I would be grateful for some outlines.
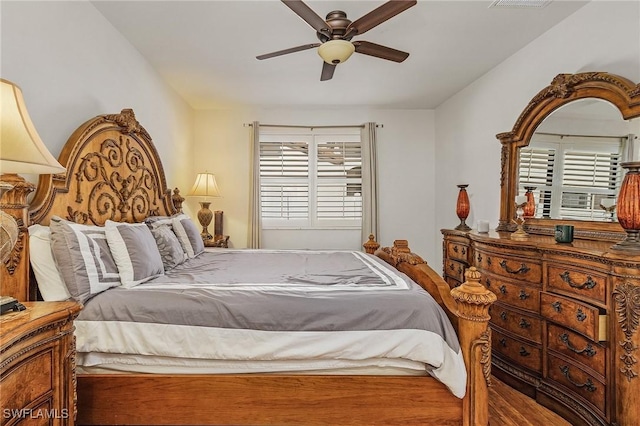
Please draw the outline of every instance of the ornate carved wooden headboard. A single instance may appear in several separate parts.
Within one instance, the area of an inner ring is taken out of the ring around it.
[[[151,138],[147,132],[137,121],[132,109],[125,109],[119,114],[100,115],[85,122],[70,136],[59,157],[59,162],[68,169],[65,173],[54,175],[41,175],[35,195],[25,215],[16,208],[16,215],[23,214],[29,224],[49,225],[51,217],[58,216],[80,223],[103,225],[108,219],[123,222],[140,222],[149,216],[174,214],[180,211],[184,199],[175,188],[173,196],[167,186],[162,164]],[[2,294],[12,295],[20,300],[36,300],[36,286],[35,278],[29,276],[29,255],[23,240],[26,236],[26,227],[23,227],[23,235],[10,271],[2,271]]]
[[[167,188],[163,168],[156,149],[149,134],[137,121],[133,110],[125,109],[119,114],[100,115],[85,122],[69,138],[60,155],[59,162],[68,169],[64,174],[41,176],[35,196],[30,207],[30,222],[48,225],[51,217],[55,215],[80,223],[102,225],[108,220],[123,222],[139,222],[149,216],[174,214],[179,210],[182,199],[176,189],[173,197]]]

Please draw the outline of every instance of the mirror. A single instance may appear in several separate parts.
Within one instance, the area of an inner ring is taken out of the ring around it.
[[[576,227],[577,237],[618,240],[625,233],[616,222],[614,206],[624,171],[619,165],[626,161],[637,160],[640,130],[640,85],[613,74],[595,73],[560,74],[531,100],[510,132],[497,135],[502,144],[501,207],[498,231],[513,231],[515,227],[513,220],[516,216],[515,196],[520,195],[534,196],[535,212],[528,209],[525,215],[525,228],[528,233],[553,235],[555,223],[572,224]]]
[[[612,104],[601,99],[589,98],[567,103],[554,111],[540,123],[531,137],[528,146],[521,147],[518,168],[518,194],[533,193],[534,205],[527,217],[554,219],[616,222],[615,205],[623,175],[622,162],[632,160],[628,152],[640,133],[640,118],[632,120],[623,120],[619,110]]]

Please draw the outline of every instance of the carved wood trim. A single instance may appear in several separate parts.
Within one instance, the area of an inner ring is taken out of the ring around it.
[[[634,370],[634,366],[638,361],[634,353],[639,349],[633,342],[633,336],[640,325],[640,287],[629,282],[625,282],[614,289],[612,295],[616,304],[615,311],[618,317],[617,320],[624,335],[625,339],[618,344],[623,348],[624,352],[620,357],[620,359],[624,365],[620,367],[620,372],[630,381],[638,376],[638,372]]]
[[[408,246],[407,240],[394,240],[394,247],[383,247],[382,250],[390,256],[393,266],[396,267],[401,263],[407,263],[411,265],[416,265],[426,263],[420,256],[416,254],[411,252]]]
[[[164,173],[158,153],[147,131],[138,123],[132,110],[126,108],[119,114],[100,115],[82,124],[71,136],[60,154],[59,162],[68,169],[65,174],[41,176],[38,189],[31,204],[30,215],[33,222],[47,225],[52,216],[57,215],[76,222],[102,225],[108,220],[123,222],[138,222],[151,215],[169,215],[177,212],[176,205],[181,205],[179,191],[173,195],[167,187]]]
[[[513,231],[509,225],[515,214],[516,207],[513,201],[518,189],[517,169],[518,165],[517,150],[522,147],[528,145],[531,136],[540,123],[553,112],[564,105],[579,99],[594,98],[605,100],[616,106],[625,120],[640,116],[640,86],[623,77],[603,72],[587,72],[575,74],[558,74],[550,84],[535,95],[521,113],[510,132],[504,132],[496,135],[502,145],[503,152],[501,162],[501,205],[498,231]],[[574,234],[577,238],[616,241],[624,238],[625,234],[618,223],[576,221],[572,223],[576,228]],[[539,233],[548,235],[559,221],[551,219],[539,220],[529,221],[526,231],[530,233]]]
[[[480,365],[481,363],[484,376],[486,382],[489,387],[492,385],[491,380],[491,332],[490,328],[487,328],[474,343],[474,346],[479,344],[481,352]]]

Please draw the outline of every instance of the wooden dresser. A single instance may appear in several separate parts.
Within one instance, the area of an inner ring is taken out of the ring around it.
[[[483,234],[443,229],[444,277],[451,286],[458,285],[467,267],[476,266],[482,274],[482,283],[499,297],[490,311],[492,328],[493,372],[496,376],[560,414],[576,425],[623,425],[640,424],[640,419],[629,418],[640,403],[639,354],[640,339],[640,256],[618,254],[610,249],[612,242],[576,240],[571,244],[559,244],[550,236],[532,235],[528,241],[511,241],[509,232]]]
[[[27,309],[23,311],[4,314],[0,318],[0,385],[2,389],[0,396],[0,406],[2,410],[0,421],[1,425],[32,424],[74,425],[76,411],[75,346],[73,321],[80,311],[81,306],[74,302],[23,302]]]

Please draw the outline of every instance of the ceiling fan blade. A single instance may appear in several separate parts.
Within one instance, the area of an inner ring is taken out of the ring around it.
[[[327,36],[327,37],[331,37],[331,27],[315,12],[301,0],[281,0],[282,2],[298,15],[318,32]]]
[[[387,2],[358,19],[352,22],[348,27],[346,31],[347,34],[355,32],[357,34],[362,34],[400,13],[417,4],[417,0],[392,0]]]
[[[255,57],[260,60],[266,59],[274,57],[297,52],[314,48],[318,47],[322,43],[315,43],[311,44],[308,44],[295,47],[278,51],[273,52],[257,56]]]
[[[377,44],[365,41],[354,41],[355,51],[359,53],[384,59],[396,62],[403,62],[409,55],[409,53],[398,50]]]
[[[329,80],[332,78],[335,71],[336,65],[327,63],[323,61],[323,66],[320,80],[323,81]]]

